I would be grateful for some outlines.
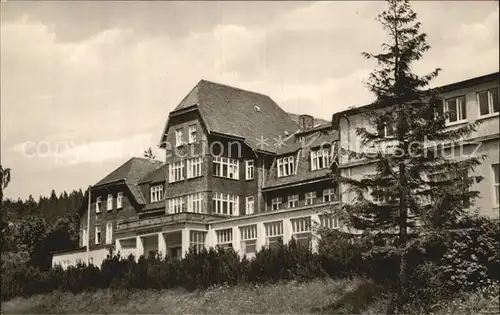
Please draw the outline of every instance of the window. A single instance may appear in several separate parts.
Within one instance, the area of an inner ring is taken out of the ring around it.
[[[112,242],[113,224],[112,222],[107,222],[106,225],[106,244],[111,244]]]
[[[383,204],[395,204],[398,202],[398,198],[392,193],[394,192],[389,189],[385,188],[381,188],[377,190],[377,194],[376,195],[373,191],[372,194],[373,198],[375,202]]]
[[[190,248],[194,247],[197,252],[198,252],[202,251],[205,247],[206,232],[200,231],[190,231]]]
[[[294,156],[287,156],[289,157],[285,157],[277,159],[278,175],[278,177],[283,177],[293,175],[295,172],[294,164],[295,164],[294,160]]]
[[[96,202],[96,213],[100,213],[101,211],[102,197],[97,197]]]
[[[451,123],[460,122],[466,120],[466,107],[465,96],[461,96],[455,98],[447,99],[445,102],[445,112],[447,112],[447,123]]]
[[[217,240],[217,245],[221,247],[226,248],[232,247],[232,238],[233,240],[232,232],[232,228],[228,228],[230,229],[217,230],[216,232]]]
[[[272,248],[277,246],[282,242],[283,234],[283,222],[281,221],[276,221],[274,222],[269,222],[264,224],[265,228],[266,236],[266,244],[267,246]]]
[[[299,196],[298,194],[296,194],[288,196],[288,206],[289,208],[293,208],[298,206]]]
[[[168,200],[168,210],[170,214],[180,213],[183,212],[184,201],[183,197],[177,197]]]
[[[175,130],[176,140],[176,146],[178,147],[183,145],[183,129],[181,128]]]
[[[246,180],[249,180],[254,179],[254,160],[247,160],[246,162],[245,160],[246,170]]]
[[[197,141],[197,135],[196,126],[194,123],[193,125],[189,125],[188,130],[189,128],[189,144],[194,143]]]
[[[83,227],[82,230],[82,246],[87,246],[88,242],[87,228],[85,227]]]
[[[239,196],[230,194],[222,193],[214,193],[213,198],[213,209],[215,213],[228,215],[239,216]]]
[[[305,194],[305,205],[313,205],[315,202],[316,194],[315,190],[314,192],[309,192]]]
[[[151,203],[161,201],[163,198],[163,185],[153,185],[155,186],[151,186],[150,190],[151,194]]]
[[[248,196],[250,197],[246,197],[246,214],[253,214],[254,212],[254,196]]]
[[[272,198],[272,209],[273,211],[278,210],[281,208],[282,202],[282,197],[276,197]]]
[[[189,159],[187,161],[187,179],[202,176],[202,164],[203,160],[201,156],[197,158]]]
[[[323,148],[325,149],[320,149],[315,151],[311,151],[311,171],[328,168],[329,166],[329,158],[330,152],[329,148]]]
[[[323,189],[323,202],[328,203],[328,202],[337,201],[338,199],[337,192],[336,194],[336,189],[333,188]]]
[[[183,180],[184,178],[183,161],[179,161],[169,165],[169,182],[171,183]]]
[[[490,90],[478,92],[477,95],[477,101],[479,105],[480,116],[490,115],[499,112],[498,90],[499,89],[495,88]]]
[[[500,186],[499,181],[500,173],[499,175],[500,169],[499,163],[494,163],[496,164],[492,164],[493,174],[493,179],[495,194],[495,205],[498,206],[500,202]]]
[[[117,209],[121,209],[123,206],[123,194],[122,192],[118,192],[117,197]]]
[[[108,194],[107,201],[107,211],[108,211],[112,210],[113,206],[113,196],[112,194]]]
[[[101,238],[101,228],[100,226],[96,226],[95,229],[95,244],[101,244],[102,239]]]
[[[304,218],[291,219],[292,229],[292,237],[296,240],[298,245],[306,247],[310,247],[311,233],[311,218],[309,217],[302,217]]]
[[[215,176],[233,179],[239,179],[239,165],[238,160],[222,157],[214,157],[213,164],[213,175]]]
[[[330,214],[324,214],[319,216],[320,220],[320,223],[321,227],[327,228],[330,229],[335,229],[339,227],[339,221],[337,216]]]
[[[241,248],[243,252],[244,253],[248,254],[249,253],[253,253],[256,251],[257,231],[257,226],[255,225],[248,225],[250,226],[246,226],[240,227],[241,243]]]
[[[187,210],[188,212],[199,213],[203,213],[205,212],[203,208],[203,194],[200,192],[196,193],[190,194],[187,197],[187,202],[188,202],[187,206]]]

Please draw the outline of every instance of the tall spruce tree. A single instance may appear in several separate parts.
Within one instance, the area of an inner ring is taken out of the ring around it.
[[[343,212],[350,226],[358,229],[384,232],[394,235],[395,244],[404,258],[403,250],[407,245],[409,234],[418,222],[421,227],[435,229],[446,229],[453,226],[465,212],[479,192],[470,190],[472,183],[481,179],[476,176],[469,176],[470,172],[481,163],[481,156],[453,156],[452,153],[465,146],[459,143],[476,130],[477,123],[466,124],[452,129],[446,127],[447,116],[455,113],[443,111],[443,103],[438,89],[428,89],[429,82],[437,76],[440,68],[425,75],[418,75],[413,72],[413,66],[430,48],[426,40],[426,34],[422,32],[416,14],[412,9],[409,1],[389,0],[387,9],[376,17],[391,39],[382,45],[382,52],[375,54],[363,53],[364,58],[377,61],[377,68],[370,74],[367,86],[376,97],[376,101],[363,112],[368,126],[357,128],[356,133],[361,141],[361,150],[348,152],[351,156],[371,162],[375,167],[374,173],[359,180],[337,175],[337,180],[346,185],[352,199],[343,205]],[[404,281],[405,264],[402,258],[400,280]]]

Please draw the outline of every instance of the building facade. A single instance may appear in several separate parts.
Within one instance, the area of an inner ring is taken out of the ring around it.
[[[100,265],[110,249],[124,256],[159,255],[179,258],[184,256],[190,248],[231,247],[242,256],[252,256],[260,248],[295,239],[302,244],[316,248],[318,227],[343,228],[335,214],[341,202],[349,202],[349,197],[332,181],[330,174],[339,168],[343,175],[358,178],[374,169],[367,161],[357,161],[335,154],[339,148],[352,149],[357,140],[355,129],[366,124],[358,109],[352,109],[334,115],[331,123],[307,115],[294,115],[285,112],[268,96],[202,80],[188,94],[170,114],[161,135],[159,147],[166,151],[166,161],[133,158],[108,175],[90,189],[90,202],[87,194],[81,208],[81,248],[53,254],[53,264],[71,265],[81,261]],[[495,73],[442,87],[444,106],[455,107],[458,114],[450,118],[450,128],[469,121],[481,120],[482,124],[470,140],[481,143],[478,154],[485,154],[489,157],[477,171],[485,179],[476,186],[482,195],[477,205],[482,214],[498,217],[499,183],[498,169],[499,155],[499,111],[498,98],[499,74]]]

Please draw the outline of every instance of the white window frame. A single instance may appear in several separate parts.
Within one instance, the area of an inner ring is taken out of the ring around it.
[[[340,225],[339,223],[339,219],[337,215],[329,214],[323,214],[319,216],[320,222],[320,226],[329,229],[338,229]]]
[[[246,180],[250,180],[254,179],[255,173],[254,175],[255,169],[254,160],[246,160],[245,163],[245,168]]]
[[[283,177],[290,176],[295,174],[295,156],[292,155],[280,158],[277,159],[277,177]]]
[[[207,232],[203,231],[191,230],[190,233],[190,238],[189,240],[190,248],[194,247],[198,253],[199,252],[201,251],[205,248],[206,238]]]
[[[459,96],[453,97],[445,99],[444,104],[444,112],[447,113],[446,118],[446,124],[448,125],[452,125],[462,123],[467,121],[467,106],[466,97],[465,95],[461,95]],[[456,100],[455,106],[457,107],[454,109],[456,112],[457,120],[455,121],[450,121],[450,116],[449,112],[451,112],[450,108],[449,107],[449,101],[453,101],[451,100]],[[464,101],[465,109],[465,118],[462,109],[461,103],[458,102],[459,100],[463,100]]]
[[[187,210],[188,212],[197,213],[205,213],[203,205],[203,193],[201,192],[196,192],[198,193],[194,193],[187,195]]]
[[[180,146],[184,145],[183,140],[183,128],[178,128],[175,130],[176,146],[176,147],[180,147]]]
[[[235,216],[239,216],[239,196],[231,194],[214,192],[212,197],[213,211],[214,213]],[[224,211],[224,204],[226,204],[226,211]]]
[[[495,165],[498,169],[498,171],[500,171],[500,162],[491,163],[493,188],[494,189],[493,194],[493,198],[494,202],[493,203],[495,208],[498,208],[500,205],[500,194],[499,190],[500,184],[500,175],[497,171],[497,173],[495,173]],[[495,182],[495,174],[496,174],[496,178],[499,182]]]
[[[316,201],[317,195],[316,196],[316,191],[311,191],[313,192],[306,192],[305,195],[305,205],[314,205]]]
[[[177,182],[180,181],[184,180],[184,165],[183,160],[182,160],[169,164],[169,183]]]
[[[269,247],[274,244],[278,243],[278,242],[283,240],[283,221],[281,220],[282,221],[278,221],[268,222],[264,223],[265,232],[266,240],[266,246]]]
[[[255,212],[255,197],[253,196],[250,196],[246,197],[246,213],[247,215],[256,213]]]
[[[257,226],[258,225],[255,224],[251,225],[243,226],[239,227],[241,243],[241,248],[242,252],[246,254],[255,253],[257,249],[256,245],[257,243]]]
[[[218,177],[226,178],[235,180],[239,180],[239,162],[237,159],[233,159],[224,157],[213,157],[213,163],[214,171],[213,176]],[[225,170],[225,175],[224,173]]]
[[[87,246],[88,238],[87,232],[88,233],[87,227],[82,227],[82,246]]]
[[[478,108],[479,117],[482,118],[491,116],[495,116],[499,114],[499,111],[495,112],[494,109],[494,104],[492,91],[496,91],[497,93],[497,103],[499,100],[499,92],[498,87],[494,87],[496,88],[486,89],[488,90],[479,91],[476,93],[476,97]],[[486,114],[481,114],[481,107],[479,95],[481,93],[487,93],[488,105],[488,113]]]
[[[112,194],[108,194],[107,199],[107,211],[109,211],[113,210],[113,196]]]
[[[117,195],[117,209],[119,209],[123,208],[123,192],[118,192]]]
[[[338,198],[337,193],[335,188],[326,188],[328,189],[324,189],[322,194],[323,198],[323,202],[326,203],[337,201],[338,201]]]
[[[96,213],[101,213],[102,197],[100,196],[96,198]]]
[[[322,148],[317,150],[313,150],[310,152],[311,170],[312,171],[329,168],[330,164],[329,165],[330,157],[330,148]]]
[[[303,217],[291,219],[292,231],[292,237],[298,242],[296,243],[302,244],[305,240],[308,244],[308,248],[310,245],[311,238],[312,232],[312,225],[311,218],[312,217],[308,216],[307,217]]]
[[[184,197],[182,196],[178,197],[175,197],[170,199],[169,198],[167,202],[168,204],[168,210],[169,214],[171,214],[182,213],[184,210]]]
[[[198,157],[196,158],[188,159],[186,160],[187,168],[187,177],[188,179],[192,178],[201,177],[202,175],[202,169],[203,159],[202,157]]]
[[[107,222],[106,223],[106,241],[105,239],[106,244],[112,244],[113,226],[113,222],[109,221]]]
[[[158,184],[160,185],[152,185],[150,188],[150,199],[151,203],[158,202],[163,200],[163,190],[164,188],[162,184]]]
[[[298,207],[299,203],[299,196],[298,194],[288,195],[287,205],[288,203],[288,208],[293,208]]]
[[[188,144],[196,143],[197,141],[197,128],[196,124],[192,124],[188,126],[188,136],[189,134]]]
[[[274,197],[273,199],[272,197],[271,207],[272,211],[276,211],[281,209],[282,208],[283,198],[281,197]]]
[[[95,240],[94,240],[96,245],[101,244],[102,242],[102,235],[101,226],[97,225],[96,227],[95,225]]]
[[[232,247],[233,237],[233,230],[232,228],[228,228],[226,229],[222,229],[216,230],[216,234],[217,246],[224,247],[222,248],[227,248]]]

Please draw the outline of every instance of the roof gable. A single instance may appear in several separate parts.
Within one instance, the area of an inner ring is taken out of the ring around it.
[[[94,187],[103,185],[108,184],[119,181],[125,181],[130,184],[136,184],[144,176],[152,171],[156,168],[161,165],[161,161],[142,158],[133,157],[95,184]]]

